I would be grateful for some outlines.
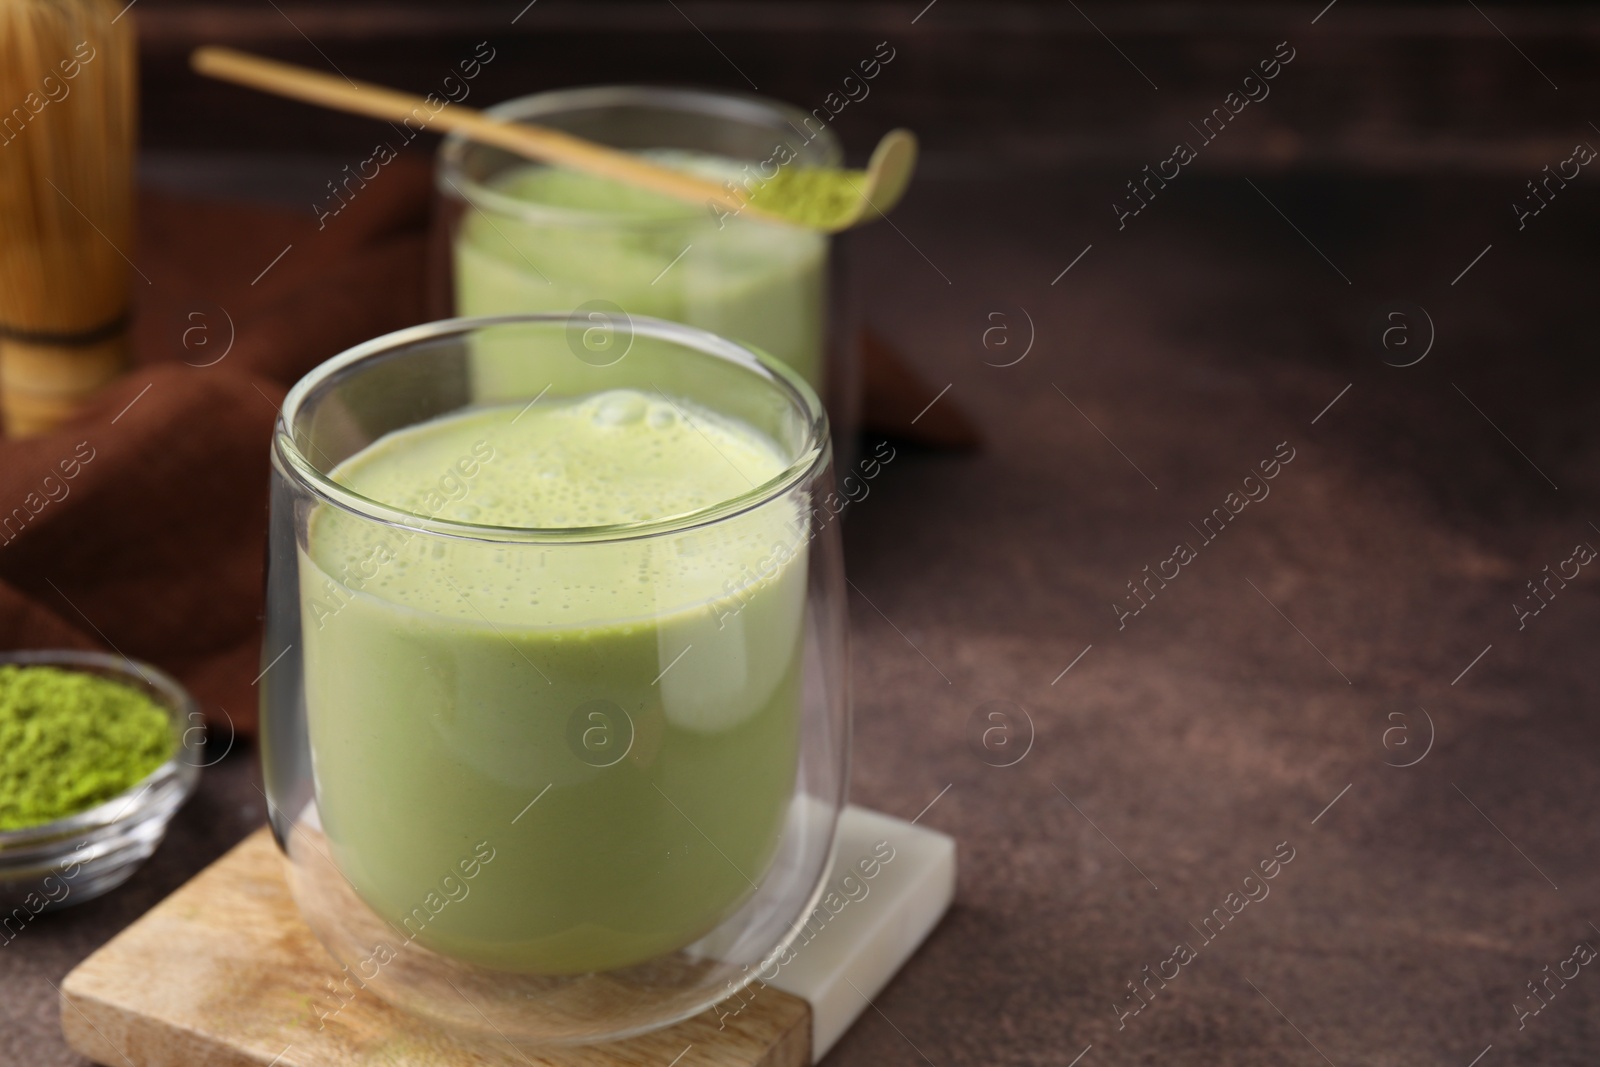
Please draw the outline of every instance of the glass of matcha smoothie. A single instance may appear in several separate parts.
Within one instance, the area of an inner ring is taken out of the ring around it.
[[[692,327],[637,317],[610,326],[606,359],[595,359],[591,322],[581,315],[520,315],[443,321],[375,339],[325,363],[289,392],[275,436],[262,735],[269,813],[301,912],[342,966],[343,980],[311,993],[307,1024],[325,1026],[357,998],[376,995],[445,1024],[536,1043],[590,1042],[641,1032],[703,1011],[792,958],[788,946],[816,904],[845,787],[849,718],[841,567],[826,415],[805,378],[774,358]]]
[[[449,135],[441,147],[436,178],[448,221],[449,301],[455,315],[580,310],[599,323],[619,313],[679,321],[761,349],[790,365],[823,397],[837,432],[851,431],[858,402],[852,289],[844,275],[849,263],[827,235],[685,203],[610,180],[537,164],[500,149]],[[547,92],[512,100],[488,109],[490,115],[551,127],[751,190],[777,169],[842,166],[841,148],[826,121],[793,106],[751,95],[638,86],[599,86]]]

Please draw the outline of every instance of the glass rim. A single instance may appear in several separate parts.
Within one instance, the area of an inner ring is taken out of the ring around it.
[[[695,510],[657,519],[583,527],[513,527],[436,518],[367,497],[339,483],[320,470],[295,440],[294,421],[307,401],[334,376],[360,363],[381,360],[421,343],[500,326],[533,325],[566,328],[572,313],[518,313],[505,315],[449,318],[393,331],[344,350],[301,377],[285,396],[274,429],[273,460],[291,481],[326,504],[368,520],[421,533],[484,542],[551,544],[610,543],[681,533],[722,522],[765,505],[821,471],[832,457],[828,418],[818,395],[798,373],[764,351],[694,327],[646,316],[627,316],[633,335],[667,341],[740,366],[766,380],[791,400],[805,419],[805,437],[794,459],[778,474],[740,494]],[[479,406],[469,403],[449,415]]]
[[[755,93],[639,84],[612,84],[550,90],[514,97],[483,109],[483,114],[498,119],[513,120],[528,117],[527,110],[533,106],[535,115],[581,107],[643,105],[731,120],[757,121],[778,119],[803,137],[802,124],[814,116],[800,107]],[[441,195],[453,197],[477,209],[536,222],[581,226],[677,227],[705,220],[694,211],[668,216],[596,210],[540,204],[509,196],[467,176],[463,164],[464,154],[478,144],[459,131],[445,134],[438,150],[435,184]],[[842,166],[843,150],[831,127],[825,126],[804,143],[819,142],[824,166]]]

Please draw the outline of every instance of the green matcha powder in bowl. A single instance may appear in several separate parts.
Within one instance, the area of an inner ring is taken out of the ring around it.
[[[19,935],[38,913],[92,899],[125,882],[158,845],[172,816],[194,790],[203,760],[201,718],[195,702],[177,682],[154,667],[117,656],[79,651],[34,651],[0,654],[0,948]]]

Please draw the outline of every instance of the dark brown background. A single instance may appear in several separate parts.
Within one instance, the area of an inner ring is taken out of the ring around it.
[[[476,88],[485,101],[562,84],[633,80],[750,87],[813,107],[884,38],[899,55],[838,125],[857,152],[895,123],[923,134],[928,164],[894,223],[861,235],[868,316],[985,428],[987,449],[971,456],[902,449],[848,522],[857,709],[854,797],[874,808],[923,821],[958,837],[962,868],[956,909],[832,1055],[836,1064],[1072,1063],[1095,1064],[1588,1064],[1600,1045],[1600,977],[1586,969],[1519,1032],[1513,1004],[1583,938],[1600,945],[1600,874],[1595,827],[1600,576],[1588,568],[1520,633],[1510,604],[1581,540],[1600,544],[1594,360],[1597,176],[1586,171],[1519,233],[1510,204],[1580,139],[1594,144],[1597,21],[1588,7],[1367,6],[1345,1],[1262,6],[1006,4],[923,4],[538,2],[510,26],[522,4],[214,5],[142,0],[150,180],[169,190],[226,189],[308,206],[326,177],[370,148],[371,126],[196,81],[181,66],[192,44],[220,40],[423,90],[485,37],[501,51]],[[253,753],[236,751],[211,771],[150,866],[111,897],[39,921],[0,953],[0,1063],[67,1064],[49,982],[263,819]],[[1173,186],[1119,233],[1109,204],[1283,39],[1299,56]],[[1263,503],[1252,505],[1122,632],[1110,605],[1282,441],[1297,450]],[[1284,840],[1297,852],[1271,889],[1120,1032],[1113,1007],[1146,963],[1152,967]],[[1015,767],[988,767],[966,741],[974,710],[995,699],[1026,709],[1034,745]],[[1406,369],[1385,365],[1368,326],[1396,298],[1425,307],[1438,335],[1428,358]],[[1413,748],[1384,747],[1389,713],[1404,713]]]

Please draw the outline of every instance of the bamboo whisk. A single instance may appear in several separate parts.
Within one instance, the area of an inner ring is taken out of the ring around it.
[[[0,0],[0,407],[9,437],[43,432],[72,413],[93,392],[116,375],[127,364],[131,268],[124,255],[131,251],[133,235],[133,169],[136,134],[136,44],[131,17],[120,17],[118,0]]]

